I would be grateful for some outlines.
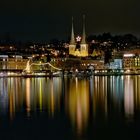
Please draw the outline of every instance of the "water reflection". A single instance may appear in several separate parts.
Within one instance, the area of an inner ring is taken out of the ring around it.
[[[30,93],[31,95],[30,90],[30,79],[28,77],[26,80],[26,107],[27,115],[30,116]]]
[[[135,110],[138,111],[136,110],[140,111],[140,85],[139,87],[140,83],[140,76],[134,76],[134,84],[133,82],[134,88],[133,86],[134,91],[135,95],[134,93],[134,98]]]
[[[134,83],[133,79],[134,81],[133,77],[127,76],[125,77],[125,81],[124,96],[124,103],[125,113],[126,117],[133,116],[134,112]]]
[[[53,115],[56,109],[60,110],[60,100],[62,92],[62,80],[58,78],[54,79],[36,78],[31,78],[33,79],[28,78],[24,79],[20,78],[1,78],[0,81],[0,112],[2,115],[7,113],[5,112],[9,112],[11,120],[12,119],[13,119],[15,112],[21,112],[25,110],[27,112],[27,116],[30,116],[30,112],[36,111],[40,110],[39,111],[47,110],[50,114],[51,115]]]
[[[1,84],[0,85],[0,114],[6,114],[8,110],[8,100],[7,89],[8,91],[7,84],[7,80],[5,79],[0,79],[0,83],[3,83]]]
[[[26,117],[32,117],[33,112],[47,112],[49,117],[54,118],[58,114],[64,113],[65,117],[70,120],[73,130],[77,132],[79,136],[87,130],[89,126],[93,125],[98,122],[102,121],[106,122],[111,119],[116,117],[119,118],[125,118],[128,120],[134,121],[134,114],[140,111],[140,76],[96,76],[88,79],[82,79],[74,78],[70,79],[68,78],[32,78],[0,78],[0,117],[7,116],[12,120],[15,118],[17,113],[21,113],[26,114]]]
[[[78,80],[76,77],[75,79],[71,79],[69,82],[69,89],[67,94],[66,95],[66,103],[67,107],[66,109],[68,110],[66,110],[69,114],[69,116],[71,120],[74,127],[76,127],[78,133],[81,134],[83,128],[85,128],[87,124],[89,115],[89,102],[90,104],[89,100],[90,98],[89,89],[89,84],[88,80]]]
[[[94,89],[92,95],[93,93],[93,99],[92,97],[93,103],[93,114],[94,118],[98,117],[98,114],[105,117],[106,115],[107,117],[107,109],[108,111],[107,106],[107,77],[103,77],[97,76],[94,78]]]

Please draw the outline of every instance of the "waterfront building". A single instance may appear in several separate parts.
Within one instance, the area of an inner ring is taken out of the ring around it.
[[[8,55],[0,55],[0,61],[8,61]]]
[[[132,50],[124,51],[116,52],[113,54],[112,59],[109,64],[110,68],[113,69],[117,68],[122,69],[120,68],[129,69],[133,69],[133,68],[135,69],[140,68],[140,50],[138,49],[134,49]]]
[[[121,64],[123,64],[123,60],[120,58],[121,59],[115,58],[112,63],[111,61],[110,64],[109,68],[112,69],[122,69],[123,65]]]
[[[130,54],[124,54],[123,59],[123,64],[124,68],[140,68],[140,55]]]
[[[82,40],[80,40],[77,42],[75,40],[74,30],[73,21],[73,16],[72,19],[72,25],[71,34],[71,38],[69,46],[69,55],[71,55],[79,57],[84,57],[88,56],[88,43],[87,45],[86,40],[85,25],[85,15],[83,15],[83,29]],[[80,43],[78,42],[80,41]]]
[[[124,54],[123,57],[123,67],[126,68],[133,68],[135,66],[134,63],[135,58],[135,54],[129,54],[131,53],[127,54]]]

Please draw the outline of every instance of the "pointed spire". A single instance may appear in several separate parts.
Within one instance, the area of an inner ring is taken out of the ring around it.
[[[86,44],[86,39],[85,26],[85,15],[83,15],[83,32],[81,44]]]
[[[72,26],[71,33],[71,37],[70,44],[75,44],[74,32],[73,21],[73,16],[72,19]]]

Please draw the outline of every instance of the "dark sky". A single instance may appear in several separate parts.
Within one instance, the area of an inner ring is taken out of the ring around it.
[[[26,40],[47,41],[53,38],[63,39],[67,39],[70,35],[71,27],[71,20],[72,14],[74,17],[74,23],[75,31],[76,35],[81,34],[82,28],[82,14],[86,14],[86,29],[87,35],[94,34],[99,34],[105,32],[109,32],[113,34],[120,34],[131,33],[137,36],[140,36],[140,0],[0,0],[0,37],[8,33],[14,38],[21,40]]]

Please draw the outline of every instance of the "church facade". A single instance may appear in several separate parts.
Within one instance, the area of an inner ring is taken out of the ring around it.
[[[85,16],[83,16],[83,29],[82,40],[80,42],[76,42],[74,32],[73,21],[73,17],[72,20],[72,25],[71,34],[71,38],[69,46],[69,55],[71,55],[79,57],[87,57],[88,55],[88,43],[87,45],[86,40],[85,25]]]

